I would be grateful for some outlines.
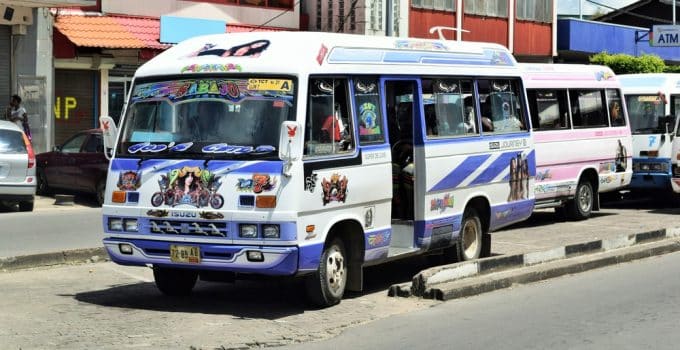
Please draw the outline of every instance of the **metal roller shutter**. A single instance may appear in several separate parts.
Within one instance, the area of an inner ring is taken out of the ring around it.
[[[90,129],[94,127],[96,119],[94,115],[95,79],[96,71],[84,70],[75,70],[57,69],[55,72],[55,96],[54,101],[55,133],[55,144],[59,145],[79,131]]]
[[[0,106],[4,112],[9,103],[9,98],[11,94],[11,67],[10,63],[11,41],[11,26],[0,25]]]

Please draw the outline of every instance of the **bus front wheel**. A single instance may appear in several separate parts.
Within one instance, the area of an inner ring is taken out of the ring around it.
[[[343,296],[347,281],[347,257],[343,242],[336,238],[324,248],[317,271],[311,275],[307,277],[306,284],[308,297],[311,303],[320,307],[328,307],[339,303]]]
[[[153,270],[154,277],[157,288],[164,294],[170,296],[185,296],[190,294],[197,281],[198,273],[194,271],[186,269],[181,269],[167,268],[155,266]]]

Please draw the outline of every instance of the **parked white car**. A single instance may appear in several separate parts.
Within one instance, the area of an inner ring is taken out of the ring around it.
[[[0,121],[0,202],[12,204],[18,203],[20,211],[32,211],[34,206],[34,200],[36,189],[36,159],[30,142],[21,128],[9,121]]]

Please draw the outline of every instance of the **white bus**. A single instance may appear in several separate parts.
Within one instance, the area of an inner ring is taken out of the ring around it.
[[[490,231],[526,219],[533,211],[534,154],[523,85],[516,61],[504,47],[493,44],[316,33],[241,33],[192,38],[166,51],[137,69],[119,131],[108,116],[100,118],[107,142],[113,148],[103,212],[104,243],[112,260],[122,265],[152,265],[157,286],[165,294],[189,294],[197,278],[211,279],[216,272],[233,278],[241,274],[304,276],[311,301],[323,306],[338,303],[346,290],[362,290],[362,267],[416,254],[439,254],[448,260],[477,258],[490,255]]]
[[[521,64],[530,107],[535,144],[537,168],[535,193],[536,197],[536,208],[555,207],[557,212],[576,220],[588,218],[593,210],[599,209],[599,193],[611,192],[621,189],[630,183],[632,174],[631,161],[632,141],[620,84],[611,69],[606,66],[562,64]]]
[[[680,170],[677,163],[680,158],[680,142],[677,121],[680,114],[680,74],[632,74],[619,76],[622,84],[628,112],[631,122],[631,129],[633,136],[633,176],[630,186],[631,191],[658,191],[664,194],[680,193]]]

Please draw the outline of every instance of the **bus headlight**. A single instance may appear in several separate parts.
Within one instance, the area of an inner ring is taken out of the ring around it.
[[[279,239],[280,237],[280,229],[279,225],[273,224],[267,224],[262,226],[263,228],[263,237],[269,239]]]
[[[258,232],[257,225],[253,224],[241,224],[239,228],[239,237],[244,238],[257,238],[258,234]]]
[[[123,229],[123,220],[120,218],[109,218],[108,222],[108,226],[109,230],[114,231],[122,231]]]
[[[136,219],[124,219],[123,222],[123,224],[125,231],[134,232],[138,232],[138,220]]]

